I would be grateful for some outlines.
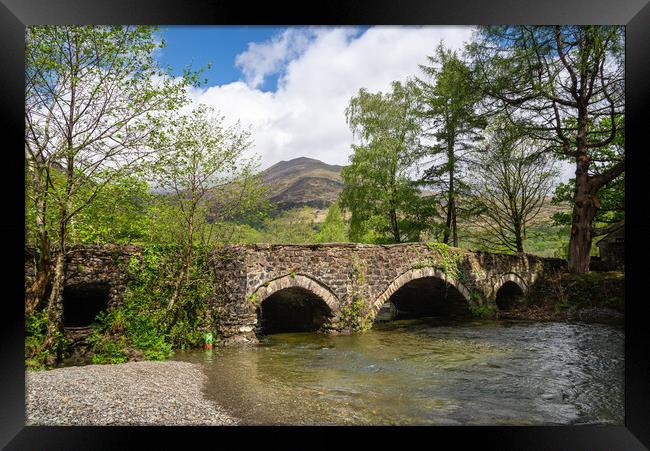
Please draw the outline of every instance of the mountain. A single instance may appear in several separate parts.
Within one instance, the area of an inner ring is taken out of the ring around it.
[[[325,211],[337,198],[344,187],[340,173],[343,166],[327,164],[319,160],[305,157],[300,157],[287,161],[281,161],[265,170],[261,174],[263,183],[268,187],[271,201],[276,205],[275,213],[306,206]]]

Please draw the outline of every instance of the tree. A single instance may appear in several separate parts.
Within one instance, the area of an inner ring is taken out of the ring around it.
[[[544,153],[539,153],[534,142],[529,141],[527,137],[518,135],[516,131],[506,128],[498,128],[493,131],[488,145],[478,153],[473,166],[474,213],[470,222],[481,230],[481,245],[491,250],[506,250],[512,252],[524,252],[524,244],[527,228],[538,215],[558,173],[553,161]],[[501,125],[497,121],[496,128]]]
[[[434,144],[424,147],[424,155],[432,158],[428,168],[424,171],[423,182],[445,198],[445,206],[446,222],[442,241],[448,245],[451,236],[453,246],[458,246],[457,219],[459,211],[459,197],[468,193],[468,187],[463,178],[463,171],[468,161],[467,155],[474,143],[480,136],[477,131],[486,124],[484,120],[477,111],[477,105],[481,97],[473,82],[473,76],[467,64],[459,58],[456,52],[447,49],[441,44],[437,47],[435,55],[427,57],[429,65],[419,65],[427,80],[417,79],[421,92],[423,108],[421,112],[426,121],[425,136],[433,139]]]
[[[347,242],[347,234],[345,222],[337,201],[335,202],[329,207],[327,215],[321,229],[318,234],[317,239],[320,242]]]
[[[597,202],[598,208],[593,220],[592,236],[597,237],[607,234],[613,227],[617,227],[625,218],[625,173],[621,174],[598,190],[595,195]],[[624,152],[624,140],[623,117],[620,116],[620,131],[615,139],[609,146],[593,149],[590,170],[595,174],[600,174],[608,171],[621,160]],[[552,203],[559,205],[567,203],[571,203],[575,189],[575,179],[571,178],[567,183],[561,183],[556,187]],[[557,225],[572,225],[572,213],[557,213],[552,217]],[[608,117],[602,120],[604,127],[608,127]]]
[[[623,29],[618,26],[499,26],[481,28],[474,42],[468,47],[483,90],[510,119],[524,127],[529,136],[547,140],[547,149],[572,159],[576,166],[569,257],[569,270],[578,273],[588,272],[592,239],[594,235],[593,224],[599,205],[596,193],[624,171],[624,155],[607,170],[599,173],[593,173],[593,160],[597,150],[611,145],[621,133],[624,98]],[[606,124],[601,121],[608,117]]]
[[[360,145],[352,144],[351,164],[343,169],[341,173],[344,183],[344,188],[341,194],[341,206],[351,211],[350,240],[358,241],[371,229],[379,238],[399,243],[407,239],[402,216],[410,202],[418,197],[418,189],[409,177],[409,171],[420,145],[421,122],[418,113],[418,89],[414,82],[409,81],[404,84],[393,81],[391,93],[371,93],[363,88],[352,98],[346,111],[346,119],[355,136],[360,139]]]
[[[35,297],[44,296],[49,276],[51,236],[47,213],[54,209],[56,255],[48,300],[48,330],[44,346],[50,349],[62,328],[62,297],[69,226],[77,214],[93,202],[110,180],[138,162],[147,148],[147,141],[165,113],[175,109],[185,101],[185,86],[197,79],[189,74],[175,81],[158,67],[152,52],[164,44],[157,44],[152,27],[39,26],[27,28],[26,43],[26,143],[26,164],[32,184],[27,194],[35,205],[37,247],[39,255],[37,286],[32,292]],[[54,171],[58,180],[54,185]],[[46,282],[39,285],[42,276]]]
[[[130,174],[123,174],[110,180],[95,197],[94,201],[76,215],[70,225],[69,240],[70,244],[92,244],[115,243],[124,244],[141,243],[147,239],[147,232],[152,226],[150,219],[149,210],[153,201],[153,196],[146,181],[140,175]]]
[[[169,301],[168,308],[172,308],[179,297],[183,283],[188,283],[189,271],[192,261],[194,245],[198,235],[203,231],[198,228],[200,218],[204,218],[209,207],[206,201],[211,190],[220,187],[236,187],[240,181],[248,179],[254,171],[255,160],[245,158],[245,153],[251,145],[250,132],[242,129],[239,124],[229,127],[224,126],[224,117],[217,117],[212,109],[200,104],[190,112],[175,118],[161,135],[156,143],[158,154],[152,166],[152,178],[157,188],[169,193],[171,205],[177,209],[179,228],[179,243],[182,249],[181,261],[182,265],[174,283],[174,289]],[[234,214],[233,208],[241,211],[246,208],[246,202],[242,202],[240,197],[235,196],[222,204],[222,214]],[[232,189],[227,192],[232,195]]]

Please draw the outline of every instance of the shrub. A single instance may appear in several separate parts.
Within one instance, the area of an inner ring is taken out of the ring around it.
[[[122,304],[107,314],[99,316],[95,327],[92,350],[94,363],[117,363],[128,360],[129,349],[140,351],[148,360],[162,360],[170,357],[174,349],[188,349],[201,347],[206,331],[217,335],[208,307],[212,294],[212,275],[207,263],[207,250],[200,248],[195,249],[195,259],[175,305],[170,309],[168,304],[173,288],[173,280],[179,269],[180,260],[177,256],[177,249],[170,246],[158,246],[153,245],[146,247],[141,259],[133,258],[128,265],[130,280],[125,291]]]

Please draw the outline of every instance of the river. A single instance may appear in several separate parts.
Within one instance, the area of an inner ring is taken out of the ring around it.
[[[376,323],[368,333],[344,336],[336,336],[314,333],[287,333],[264,336],[259,345],[177,353],[175,359],[201,363],[209,381],[206,391],[207,397],[240,419],[242,424],[259,425],[531,425],[599,423],[624,424],[624,331],[621,325],[490,320],[438,320],[429,318]]]

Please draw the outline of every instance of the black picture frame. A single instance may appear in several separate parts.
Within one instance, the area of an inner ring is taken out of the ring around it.
[[[5,245],[3,326],[0,330],[0,445],[9,449],[118,449],[134,447],[134,439],[142,440],[151,448],[156,441],[170,448],[170,440],[181,432],[183,440],[207,440],[208,446],[225,446],[226,438],[247,444],[254,428],[258,440],[279,446],[297,444],[302,448],[314,444],[345,446],[352,442],[335,438],[341,433],[363,432],[364,440],[359,446],[372,446],[371,442],[381,443],[397,434],[406,446],[415,432],[426,445],[440,445],[445,440],[455,447],[472,442],[482,449],[625,450],[647,449],[650,445],[650,342],[645,309],[643,260],[647,254],[647,234],[650,222],[643,189],[644,127],[643,113],[650,100],[650,5],[647,0],[553,0],[542,2],[537,0],[452,1],[438,3],[415,0],[314,1],[300,4],[269,2],[254,4],[248,2],[195,0],[184,1],[124,0],[0,0],[0,103],[3,115],[4,173],[1,179],[5,210],[0,226]],[[613,24],[626,26],[626,120],[627,186],[626,243],[625,412],[625,426],[481,427],[391,428],[296,428],[82,427],[26,427],[24,419],[25,372],[24,361],[24,245],[24,162],[19,151],[24,140],[24,32],[26,26],[42,24],[122,24],[301,25],[305,24],[340,25],[441,25],[526,24]]]

